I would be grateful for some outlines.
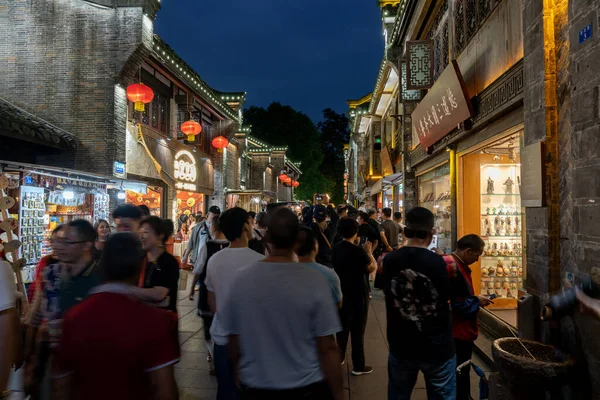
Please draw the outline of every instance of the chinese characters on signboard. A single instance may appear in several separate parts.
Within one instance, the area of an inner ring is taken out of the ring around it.
[[[452,61],[440,76],[436,82],[411,115],[412,119],[413,131],[417,132],[421,145],[425,148],[431,146],[452,130],[457,127],[460,123],[473,116],[473,108],[464,88],[464,83],[456,61]]]

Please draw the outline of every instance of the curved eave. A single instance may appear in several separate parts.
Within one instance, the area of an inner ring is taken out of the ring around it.
[[[230,107],[221,99],[219,94],[206,83],[195,70],[191,67],[165,42],[161,39],[158,35],[154,34],[153,56],[162,63],[165,68],[184,82],[202,98],[213,106],[226,117],[237,120],[238,116],[237,112]]]

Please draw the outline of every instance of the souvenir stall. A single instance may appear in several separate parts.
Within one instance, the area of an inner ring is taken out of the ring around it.
[[[22,270],[22,276],[23,282],[26,286],[32,282],[34,278],[35,266],[41,258],[51,253],[49,238],[52,232],[57,226],[79,219],[88,220],[92,225],[101,219],[108,220],[109,214],[109,199],[106,188],[109,181],[98,177],[88,177],[84,174],[65,176],[54,171],[38,169],[32,170],[14,170],[6,169],[3,175],[8,183],[6,189],[6,194],[16,201],[6,209],[8,216],[16,221],[17,227],[15,238],[20,241],[20,246],[15,253],[18,258],[25,260]],[[9,239],[5,231],[1,240]]]

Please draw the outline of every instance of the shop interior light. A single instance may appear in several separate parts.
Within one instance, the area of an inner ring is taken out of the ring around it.
[[[123,191],[119,191],[117,195],[117,198],[121,200],[124,200],[126,197],[126,193]]]
[[[63,198],[67,200],[70,200],[74,198],[74,192],[72,191],[63,191]]]

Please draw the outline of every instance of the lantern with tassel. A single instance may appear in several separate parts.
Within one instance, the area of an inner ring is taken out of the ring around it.
[[[129,101],[134,102],[134,110],[142,113],[145,109],[144,105],[151,102],[154,97],[154,93],[151,88],[141,83],[133,84],[128,86],[126,91],[127,97]]]
[[[227,147],[229,143],[228,139],[222,136],[216,136],[212,141],[212,146],[216,148],[219,153],[223,152],[223,149]]]
[[[195,140],[195,136],[201,133],[202,132],[202,128],[201,124],[195,121],[191,120],[182,123],[181,127],[181,131],[186,135],[187,135],[187,139],[189,142],[193,142]]]

